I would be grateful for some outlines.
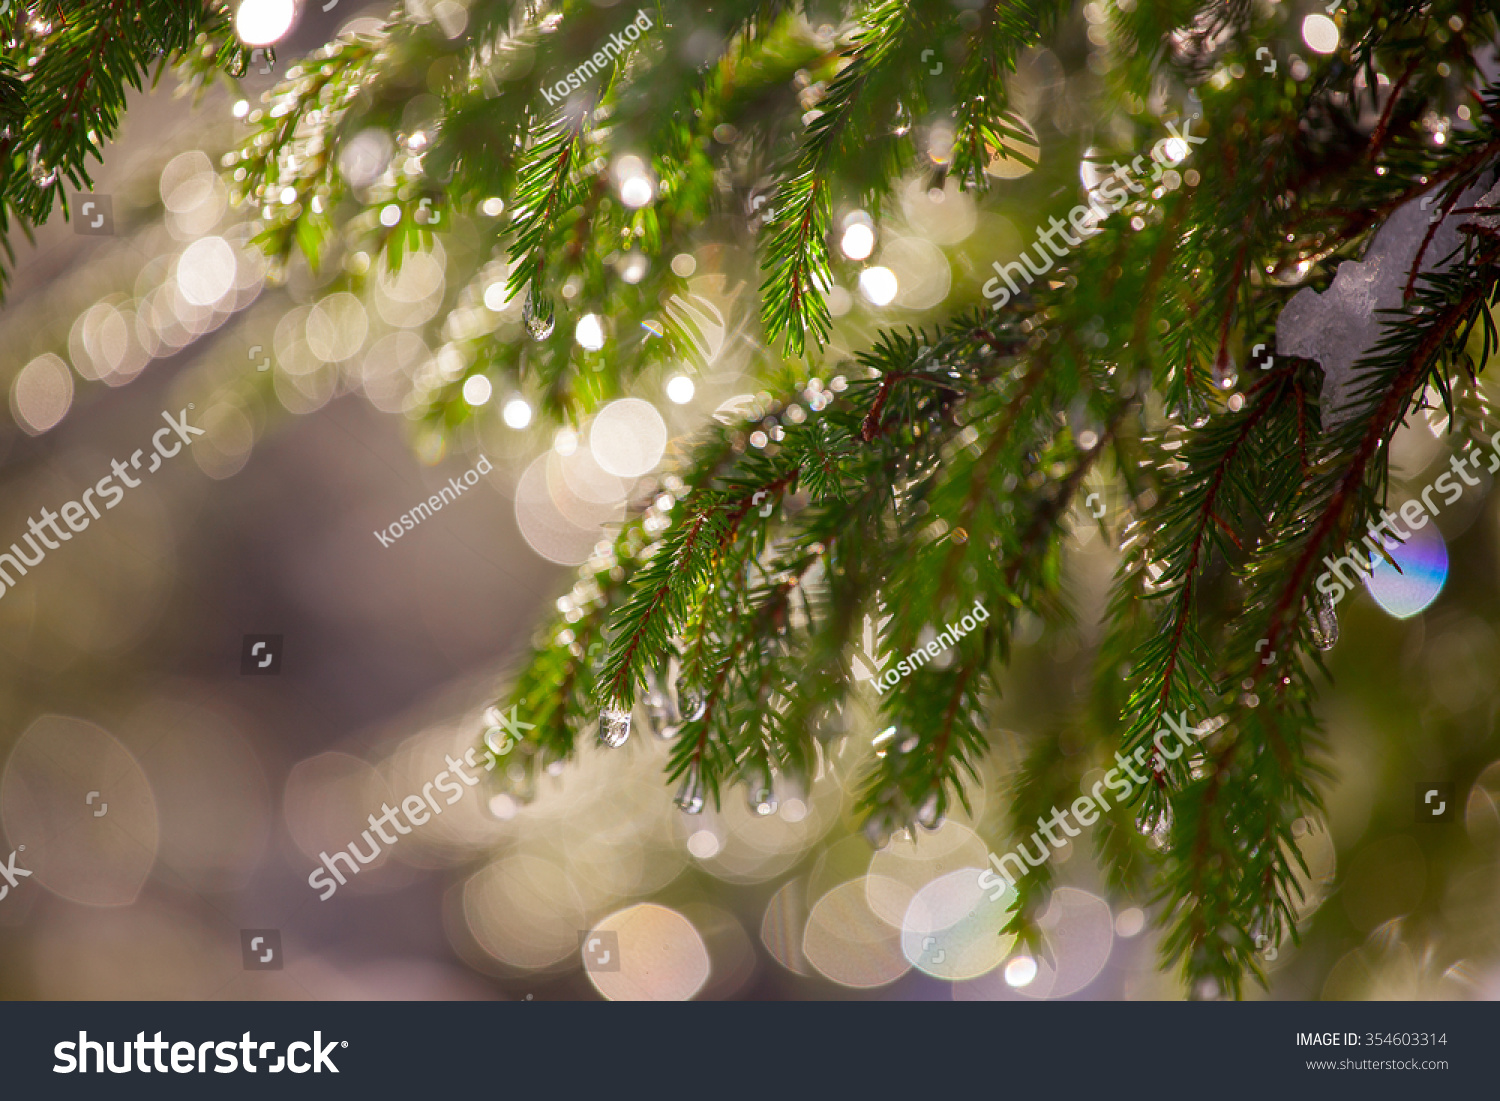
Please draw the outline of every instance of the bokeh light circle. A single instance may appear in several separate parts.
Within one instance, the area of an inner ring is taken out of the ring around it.
[[[1425,527],[1411,532],[1411,538],[1402,543],[1387,539],[1386,549],[1400,566],[1399,572],[1384,558],[1380,558],[1373,572],[1364,579],[1372,596],[1388,614],[1401,620],[1419,614],[1435,601],[1443,588],[1448,572],[1448,556],[1445,540],[1430,521]]]
[[[1037,962],[1036,980],[1021,989],[1024,994],[1036,998],[1062,998],[1081,991],[1097,978],[1112,953],[1114,938],[1114,919],[1107,902],[1090,892],[1062,886],[1054,891],[1049,906],[1038,920],[1049,950],[1046,956]]]
[[[970,828],[949,819],[939,829],[916,836],[897,837],[867,860],[867,901],[874,912],[894,928],[905,928],[910,907],[920,891],[939,879],[962,869],[977,869],[985,864],[987,851],[983,842]],[[977,887],[978,873],[972,873]]]
[[[1028,986],[1035,980],[1038,972],[1036,961],[1028,955],[1022,955],[1014,958],[1007,963],[1004,972],[1005,981],[1011,986],[1018,989]]]
[[[483,375],[473,375],[466,380],[462,388],[462,392],[465,402],[472,406],[481,406],[488,402],[492,394],[493,387],[489,379]]]
[[[1030,122],[1024,118],[1013,114],[1008,116],[1007,121],[1018,133],[1007,133],[997,146],[988,147],[991,157],[985,168],[986,173],[994,178],[1005,179],[1019,178],[1032,172],[1040,157],[1040,140]]]
[[[518,396],[512,396],[506,403],[503,409],[503,419],[507,426],[513,429],[523,429],[529,425],[532,419],[532,408],[525,399]]]
[[[840,246],[845,256],[852,260],[865,260],[871,255],[875,242],[875,235],[871,226],[861,223],[855,223],[846,228],[841,239]]]
[[[1015,901],[1014,891],[991,903],[988,890],[978,887],[981,868],[963,868],[939,877],[918,890],[908,908],[903,922],[902,945],[904,955],[913,966],[939,979],[968,980],[989,972],[1003,962],[1014,944],[1014,936],[996,934],[1007,922],[1008,903]]]
[[[867,900],[867,886],[864,877],[839,884],[822,897],[812,909],[803,937],[803,955],[816,970],[833,982],[856,989],[866,989],[886,985],[898,979],[911,968],[902,950],[901,935],[872,910]]]
[[[613,402],[603,408],[593,422],[589,437],[590,450],[599,467],[610,474],[623,478],[635,478],[650,472],[662,458],[667,444],[667,429],[664,421],[653,405],[640,399],[624,398]]]
[[[710,958],[704,940],[691,921],[673,909],[650,903],[631,906],[607,916],[590,931],[583,946],[586,974],[604,998],[617,1001],[684,1001],[692,998],[710,977]],[[617,959],[603,963],[602,954],[612,946],[618,953]],[[588,951],[590,939],[601,937],[591,956]]]
[[[1115,938],[1115,919],[1106,901],[1090,892],[1072,887],[1057,887],[1052,893],[1048,907],[1035,922],[1043,940],[1039,950],[1018,952],[1006,964],[971,981],[957,984],[952,989],[955,1000],[967,1001],[1065,998],[1083,991],[1099,977],[1112,955]]]
[[[583,927],[583,903],[576,885],[559,866],[534,856],[518,855],[491,864],[466,881],[463,891],[463,913],[476,943],[491,956],[515,968],[538,969],[558,963],[579,950],[577,930]]]
[[[54,427],[66,414],[72,402],[74,389],[71,370],[61,358],[51,353],[46,353],[27,364],[17,375],[11,390],[11,409],[16,422],[29,434],[38,435]]]
[[[160,827],[154,790],[134,755],[111,732],[82,719],[48,713],[31,724],[12,749],[0,781],[0,823],[11,848],[23,853],[17,863],[33,875],[13,890],[44,889],[76,903],[91,906],[129,906],[137,900],[156,862],[160,845]]]
[[[235,30],[241,41],[248,46],[265,46],[273,44],[281,39],[289,32],[296,15],[296,5],[294,0],[243,0],[235,16]]]
[[[219,302],[233,289],[237,272],[237,263],[232,246],[223,237],[207,236],[195,241],[185,249],[178,263],[177,274],[178,289],[183,299],[195,306],[211,306]]]
[[[873,266],[862,271],[859,277],[859,288],[864,297],[873,304],[879,306],[889,305],[896,297],[899,290],[899,286],[896,275],[888,268],[883,266]]]
[[[943,251],[921,237],[897,237],[886,244],[880,254],[881,264],[893,274],[896,287],[895,304],[907,309],[929,309],[940,305],[947,297],[951,288],[951,270]]]
[[[593,503],[579,498],[562,477],[550,478],[548,469],[552,453],[543,453],[528,466],[517,483],[514,493],[514,510],[520,532],[527,543],[541,557],[559,564],[578,565],[587,560],[594,547],[605,534],[602,524],[620,519],[623,515],[623,504],[606,510],[588,508]]]
[[[1336,23],[1324,14],[1315,13],[1305,17],[1302,24],[1302,37],[1309,48],[1320,54],[1331,54],[1339,47],[1340,35]]]

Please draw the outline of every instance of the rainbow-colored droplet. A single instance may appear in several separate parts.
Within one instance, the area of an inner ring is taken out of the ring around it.
[[[1387,613],[1398,619],[1406,619],[1421,613],[1436,600],[1447,580],[1449,562],[1445,541],[1435,525],[1429,522],[1425,527],[1411,532],[1411,537],[1404,542],[1386,539],[1386,549],[1400,566],[1399,572],[1384,558],[1379,558],[1372,574],[1365,578],[1365,583],[1372,596]]]

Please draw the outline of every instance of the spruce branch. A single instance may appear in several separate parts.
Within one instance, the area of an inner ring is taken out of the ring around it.
[[[919,84],[908,47],[915,34],[932,23],[941,5],[931,0],[876,0],[864,14],[864,23],[848,49],[847,62],[828,82],[827,91],[811,110],[811,121],[774,197],[765,233],[762,318],[767,331],[784,335],[785,348],[800,356],[806,348],[808,335],[819,348],[827,341],[831,320],[825,297],[833,282],[832,261],[827,239],[831,229],[831,168],[836,159],[845,158],[860,144],[866,144],[865,157],[876,173],[866,189],[877,197],[888,191],[890,177],[909,154],[909,144],[882,133],[868,150],[871,129],[882,129],[876,120],[895,115],[896,95],[917,96]]]
[[[1388,321],[1374,353],[1355,367],[1367,378],[1361,392],[1364,415],[1336,441],[1350,444],[1347,463],[1335,463],[1317,479],[1306,503],[1281,530],[1288,546],[1301,545],[1272,611],[1267,637],[1272,648],[1286,632],[1314,562],[1330,547],[1337,536],[1373,511],[1376,487],[1369,484],[1375,461],[1428,380],[1440,388],[1448,382],[1441,368],[1459,352],[1478,319],[1478,312],[1493,298],[1500,283],[1500,241],[1480,245],[1471,266],[1455,274],[1428,275],[1401,325]],[[1348,506],[1358,501],[1366,506],[1359,511]]]
[[[1285,357],[1235,373],[1303,284],[1320,289],[1408,202],[1431,193],[1449,217],[1497,165],[1500,96],[1481,85],[1481,49],[1500,32],[1493,15],[1456,0],[1345,8],[1335,56],[1309,59],[1306,79],[1238,82],[1260,45],[1296,40],[1288,12],[1232,0],[1128,5],[1084,14],[1117,63],[1102,84],[1099,163],[1158,148],[1165,120],[1193,119],[1194,145],[1056,256],[1006,306],[905,329],[859,306],[836,326],[825,297],[842,271],[828,239],[846,202],[878,215],[899,182],[952,175],[977,194],[995,157],[1014,156],[1025,130],[1010,110],[1020,52],[1077,28],[1052,0],[988,0],[957,17],[947,0],[863,0],[843,6],[845,37],[814,31],[801,7],[776,0],[731,0],[709,12],[662,0],[656,36],[557,111],[543,112],[537,93],[591,55],[608,20],[583,0],[548,9],[476,1],[466,31],[450,42],[407,18],[284,87],[240,163],[278,255],[375,246],[391,265],[429,239],[414,229],[413,205],[442,198],[457,300],[436,341],[444,370],[412,403],[428,426],[451,431],[477,415],[461,396],[475,373],[536,399],[548,416],[577,416],[696,349],[691,321],[660,322],[674,294],[693,291],[667,260],[681,252],[730,286],[751,246],[762,282],[759,338],[805,361],[757,354],[745,385],[766,390],[752,414],[710,427],[676,457],[609,549],[601,546],[540,636],[514,686],[535,729],[512,750],[502,777],[525,787],[539,765],[569,758],[596,711],[638,713],[675,738],[666,767],[689,811],[741,783],[753,794],[810,777],[820,741],[858,731],[850,655],[868,617],[885,622],[881,645],[900,657],[979,602],[990,614],[933,666],[869,689],[882,731],[858,786],[857,809],[874,840],[965,807],[995,733],[1022,618],[1093,642],[1069,587],[1069,534],[1092,527],[1121,553],[1088,698],[1041,721],[1008,784],[1002,816],[1016,835],[1116,754],[1152,753],[1151,782],[1101,819],[1093,840],[1113,891],[1157,899],[1164,956],[1192,993],[1240,993],[1245,977],[1263,978],[1256,942],[1299,937],[1302,829],[1317,818],[1328,773],[1314,707],[1324,674],[1309,587],[1318,560],[1376,510],[1388,487],[1390,438],[1434,394],[1453,424],[1488,423],[1473,382],[1496,350],[1497,232],[1470,222],[1453,257],[1433,257],[1428,232],[1342,421],[1320,407],[1318,367]],[[552,317],[551,289],[611,326],[602,352],[581,356],[570,324],[537,324],[526,337],[484,313],[496,285],[528,294],[533,319]],[[368,128],[392,133],[402,165],[371,186],[346,188],[336,167],[339,150]],[[436,112],[417,151],[401,111],[403,81],[437,57]],[[1035,918],[1057,872],[1045,863],[1020,882],[1011,932],[1039,947]],[[610,163],[630,153],[656,185],[643,207],[615,201]],[[1186,714],[1202,733],[1178,760],[1155,758],[1155,733]],[[1085,520],[1081,496],[1120,485],[1120,509]],[[993,249],[952,259],[958,297]],[[923,62],[936,43],[952,65],[943,80]],[[854,362],[821,361],[835,334]],[[1009,207],[1019,188],[984,200],[986,214]],[[402,213],[394,234],[376,216],[392,204]],[[485,221],[502,198],[512,222]],[[684,51],[697,28],[712,50]]]
[[[1030,138],[1008,115],[1009,97],[1006,78],[1014,73],[1018,56],[1051,28],[1068,6],[1058,0],[986,0],[967,39],[964,59],[955,84],[954,97],[957,106],[953,154],[953,173],[971,186],[984,187],[987,168],[993,158],[1010,159],[1035,167],[1018,147]]]
[[[101,161],[104,147],[117,135],[129,90],[139,91],[173,62],[200,74],[212,68],[225,73],[242,71],[249,53],[233,36],[228,3],[217,0],[74,0],[39,9],[17,3],[0,16],[0,127],[0,230],[8,257],[12,251],[9,236],[12,219],[25,235],[49,219],[69,183],[76,191],[92,188],[89,160]],[[0,268],[0,292],[9,275]]]
[[[599,699],[607,707],[627,709],[634,703],[636,684],[649,664],[663,657],[670,641],[669,629],[688,620],[691,603],[702,596],[703,587],[711,578],[714,561],[726,522],[720,502],[705,495],[677,521],[633,581],[635,591],[614,620],[617,630],[600,674]]]

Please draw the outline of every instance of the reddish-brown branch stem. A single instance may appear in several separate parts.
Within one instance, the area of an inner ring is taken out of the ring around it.
[[[1393,87],[1386,106],[1371,137],[1368,158],[1372,163],[1377,158],[1387,139],[1391,118],[1402,91],[1424,58],[1420,53],[1414,57]],[[1425,33],[1428,17],[1424,16],[1419,34]],[[1377,89],[1372,89],[1372,94],[1376,93]]]
[[[997,456],[1007,440],[1025,405],[1042,379],[1047,357],[1043,351],[1041,363],[1035,364],[1025,377],[1019,390],[1009,403],[982,455],[975,463],[975,474],[954,526],[967,528],[988,486],[990,472],[995,468]],[[937,591],[941,600],[963,553],[963,545],[954,543],[950,547],[938,585]]]
[[[1374,415],[1348,469],[1307,540],[1305,548],[1292,568],[1288,582],[1273,611],[1267,638],[1273,651],[1282,634],[1293,604],[1300,599],[1304,582],[1318,553],[1338,522],[1346,503],[1364,479],[1368,464],[1399,417],[1433,357],[1453,330],[1472,309],[1486,301],[1488,287],[1477,285],[1446,311],[1446,315],[1432,327],[1395,380]],[[1493,246],[1479,258],[1480,263],[1489,263],[1500,249]]]
[[[630,660],[645,634],[645,621],[635,633],[622,656],[620,666],[610,687],[610,698],[617,701],[624,698],[621,689],[630,679]],[[700,512],[688,534],[679,553],[679,560],[691,554],[694,543],[698,539],[709,514],[709,510]],[[651,600],[651,610],[646,614],[648,618],[659,613],[661,599],[670,587],[672,579],[669,575],[658,588]]]
[[[1169,698],[1172,680],[1176,670],[1193,598],[1195,578],[1208,525],[1207,518],[1216,518],[1213,511],[1228,469],[1240,449],[1248,439],[1254,428],[1270,408],[1273,400],[1266,398],[1253,415],[1247,417],[1239,435],[1227,450],[1217,466],[1200,512],[1198,526],[1183,574],[1184,582],[1172,629],[1172,640],[1163,677],[1162,690],[1158,699],[1158,721]]]

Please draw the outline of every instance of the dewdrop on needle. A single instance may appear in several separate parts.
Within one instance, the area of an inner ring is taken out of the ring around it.
[[[549,306],[545,317],[539,315],[537,310],[534,296],[529,291],[522,310],[523,323],[534,340],[539,341],[547,339],[553,332],[555,325],[555,311]]]
[[[780,804],[772,786],[767,784],[757,786],[751,789],[748,799],[749,807],[753,814],[759,817],[765,817],[774,814]]]
[[[942,825],[945,819],[939,811],[939,801],[937,795],[933,794],[928,797],[917,812],[916,821],[921,828],[928,831],[935,831]]]
[[[1138,828],[1141,833],[1149,838],[1154,846],[1159,849],[1166,849],[1173,821],[1173,815],[1170,805],[1164,802],[1159,808],[1150,812],[1138,820]]]
[[[701,693],[691,690],[679,691],[678,698],[680,720],[687,722],[700,720],[706,711],[706,700]]]
[[[696,815],[702,812],[705,804],[705,792],[699,769],[695,764],[686,773],[676,795],[674,802],[685,814]]]
[[[620,748],[628,739],[631,727],[631,715],[629,711],[610,707],[602,712],[599,719],[599,740],[605,745],[611,748]]]
[[[1308,609],[1306,613],[1313,643],[1321,651],[1328,651],[1338,642],[1339,628],[1335,607],[1331,598],[1321,593],[1315,599],[1313,607]]]
[[[674,715],[671,701],[666,693],[658,684],[655,677],[648,674],[647,681],[648,689],[644,702],[646,714],[653,730],[658,730],[674,721]]]
[[[903,136],[912,130],[912,116],[910,110],[901,102],[897,101],[893,115],[892,133],[898,136]]]
[[[749,778],[748,795],[748,804],[752,814],[758,817],[765,817],[775,813],[779,804],[769,772],[764,768],[757,768]]]

